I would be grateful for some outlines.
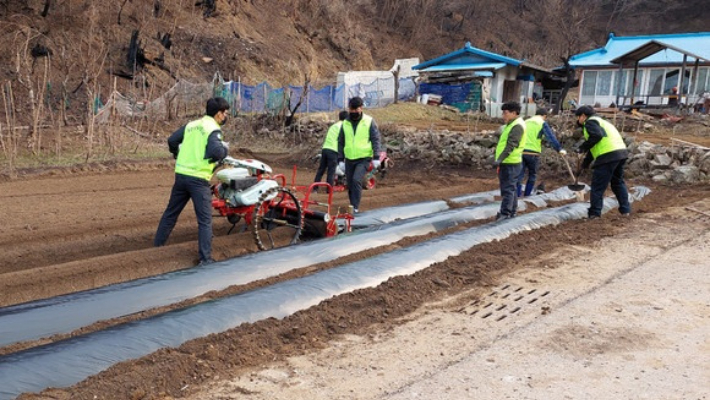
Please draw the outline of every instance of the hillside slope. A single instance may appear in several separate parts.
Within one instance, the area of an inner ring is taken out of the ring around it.
[[[702,0],[675,2],[664,0],[609,0],[588,3],[580,0],[501,1],[363,0],[346,2],[342,0],[227,0],[189,2],[181,0],[132,1],[38,0],[0,1],[0,80],[5,84],[5,94],[13,93],[18,119],[28,119],[27,112],[42,98],[56,110],[68,107],[70,114],[85,111],[88,99],[107,96],[113,87],[136,98],[153,98],[180,79],[205,82],[219,72],[226,79],[238,79],[251,84],[267,81],[274,86],[301,85],[308,78],[312,84],[331,83],[338,71],[389,69],[395,58],[418,57],[425,60],[459,48],[467,41],[480,48],[550,66],[560,65],[560,57],[603,45],[609,30],[620,35],[704,30],[710,13]]]

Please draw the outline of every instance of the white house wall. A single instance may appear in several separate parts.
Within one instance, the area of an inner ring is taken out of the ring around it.
[[[486,102],[486,113],[492,117],[502,117],[501,107],[503,103],[504,82],[510,80],[515,81],[521,70],[517,67],[509,65],[501,69],[495,71],[494,77],[489,80],[490,84],[490,102]],[[525,100],[532,97],[534,86],[534,82],[521,82],[521,92],[516,100],[521,104],[521,116],[526,117],[534,115],[537,108],[535,103],[529,103]]]

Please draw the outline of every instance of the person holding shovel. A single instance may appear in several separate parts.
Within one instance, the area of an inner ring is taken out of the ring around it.
[[[542,148],[542,141],[543,136],[557,152],[564,157],[566,151],[561,146],[552,130],[546,121],[549,111],[545,108],[538,108],[535,116],[531,117],[525,121],[526,127],[526,139],[523,152],[522,161],[522,169],[517,184],[517,197],[530,196],[535,186]],[[526,171],[528,176],[524,191],[523,190],[523,183]]]
[[[630,215],[631,210],[627,188],[624,181],[624,168],[628,155],[628,151],[621,135],[614,125],[598,116],[593,107],[585,105],[578,108],[575,113],[578,125],[582,127],[585,140],[576,151],[580,156],[585,153],[585,158],[576,174],[580,175],[582,171],[591,165],[592,171],[592,177],[590,199],[590,206],[588,212],[588,219],[600,218],[603,205],[604,194],[609,184],[619,203],[619,212],[624,216]]]
[[[526,132],[526,124],[519,115],[521,108],[520,104],[516,102],[506,102],[501,107],[503,120],[506,124],[503,128],[495,151],[494,160],[494,165],[497,169],[498,176],[502,200],[500,210],[496,217],[496,221],[515,217],[517,210],[517,194],[516,187],[518,179],[522,170],[522,156]]]

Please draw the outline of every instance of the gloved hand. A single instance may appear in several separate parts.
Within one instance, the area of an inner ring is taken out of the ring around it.
[[[381,162],[378,160],[373,158],[372,163],[374,169],[379,169]]]
[[[501,164],[502,163],[498,160],[494,160],[493,162],[493,166],[495,167],[499,167]]]
[[[229,142],[221,141],[222,146],[227,150],[228,153],[229,150]]]
[[[575,153],[580,154],[584,153],[583,152],[582,148],[580,147],[581,148],[577,148],[575,151]]]
[[[345,171],[345,165],[344,161],[340,161],[338,164],[338,168],[342,170],[343,171]]]
[[[567,153],[568,152],[564,149],[561,149],[559,152],[560,155],[565,156]]]

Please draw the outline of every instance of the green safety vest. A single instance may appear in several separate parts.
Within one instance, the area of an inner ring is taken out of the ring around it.
[[[205,154],[209,135],[216,130],[220,132],[220,140],[221,138],[221,128],[214,118],[209,116],[204,116],[203,118],[190,122],[185,126],[184,137],[182,141],[176,162],[175,172],[180,174],[204,179],[209,181],[213,173],[215,165],[209,159],[205,159]]]
[[[373,153],[372,144],[370,140],[370,128],[373,120],[371,116],[363,114],[361,119],[357,125],[357,129],[354,133],[351,121],[347,120],[344,121],[342,127],[344,134],[344,155],[346,159],[353,160],[365,158],[369,157],[373,157]]]
[[[526,129],[526,139],[524,149],[532,151],[539,153],[542,151],[542,131],[545,121],[542,116],[537,115],[530,118],[525,121]]]
[[[332,150],[338,152],[338,139],[339,133],[343,124],[343,121],[339,121],[329,127],[322,149]]]
[[[622,137],[616,127],[611,123],[597,116],[593,116],[587,119],[597,121],[606,135],[589,150],[595,160],[600,155],[627,148]],[[586,121],[583,131],[585,139],[588,140],[589,135],[586,129]]]
[[[513,164],[522,163],[522,154],[526,139],[526,125],[522,118],[520,117],[506,125],[500,137],[497,147],[496,146],[495,159],[497,160],[504,150],[507,144],[508,136],[513,127],[517,125],[521,126],[523,130],[523,134],[518,145],[509,155],[506,159],[500,162],[504,164]]]

